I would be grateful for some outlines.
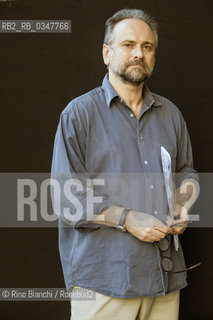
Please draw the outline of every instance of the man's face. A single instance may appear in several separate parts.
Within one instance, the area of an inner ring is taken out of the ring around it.
[[[155,59],[155,38],[153,32],[147,24],[141,20],[137,19],[126,19],[115,25],[113,32],[113,40],[111,46],[104,45],[103,52],[105,64],[109,66],[109,72],[111,72],[125,83],[137,86],[139,85],[147,78],[151,75],[154,67]]]

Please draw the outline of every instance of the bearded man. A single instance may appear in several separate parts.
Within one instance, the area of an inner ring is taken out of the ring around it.
[[[178,320],[180,290],[186,286],[186,269],[182,250],[178,236],[186,229],[188,218],[188,208],[184,207],[196,185],[197,175],[193,167],[191,144],[185,122],[178,108],[167,99],[151,92],[144,83],[151,75],[154,67],[156,50],[158,43],[157,23],[149,14],[137,9],[123,9],[107,20],[103,48],[103,59],[108,71],[101,86],[71,101],[62,113],[55,140],[52,168],[52,177],[58,179],[65,190],[61,198],[61,205],[55,210],[59,217],[59,247],[66,286],[73,294],[83,288],[95,293],[95,299],[71,299],[72,320],[134,319],[159,320]],[[172,209],[168,188],[167,173],[170,183],[174,172],[177,176],[172,180],[174,191],[174,201]],[[191,186],[184,195],[179,189],[191,181]],[[72,200],[68,202],[70,194]]]

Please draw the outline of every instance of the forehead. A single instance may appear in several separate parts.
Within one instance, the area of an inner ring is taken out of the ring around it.
[[[116,24],[113,30],[113,38],[114,42],[121,42],[125,40],[137,41],[144,42],[142,41],[147,41],[155,43],[155,38],[154,34],[148,24],[143,21],[139,19],[133,18],[129,19],[127,19],[123,20]]]

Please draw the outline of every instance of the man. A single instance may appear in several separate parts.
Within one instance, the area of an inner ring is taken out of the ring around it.
[[[71,101],[62,113],[55,140],[52,168],[52,177],[58,181],[63,189],[61,196],[53,195],[54,208],[59,217],[59,246],[66,286],[74,292],[80,288],[87,288],[97,292],[95,301],[71,300],[72,319],[102,320],[107,319],[162,319],[173,320],[178,319],[179,301],[179,290],[186,286],[186,270],[182,250],[177,236],[185,230],[188,218],[187,202],[195,191],[197,176],[192,167],[192,155],[191,146],[185,123],[178,109],[168,100],[149,91],[144,82],[151,74],[154,68],[156,47],[158,43],[157,24],[151,16],[140,10],[132,9],[123,9],[107,20],[103,50],[103,58],[108,71],[101,86]],[[176,186],[174,212],[171,212],[171,172],[177,172],[174,182]],[[173,214],[177,217],[177,222],[172,219]],[[192,185],[187,187],[190,180]]]

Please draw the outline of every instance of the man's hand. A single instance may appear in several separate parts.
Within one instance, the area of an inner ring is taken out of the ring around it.
[[[189,213],[191,209],[199,194],[199,187],[198,182],[192,179],[189,179],[184,181],[179,188],[176,189],[175,197],[174,214],[174,218],[179,218],[175,220],[171,220],[170,216],[167,220],[167,224],[172,230],[171,234],[175,235],[176,234],[182,234],[185,230],[187,227],[189,220]]]
[[[177,234],[182,234],[185,230],[187,228],[188,220],[189,222],[189,217],[188,212],[184,206],[177,204],[174,207],[174,216],[175,218],[179,217],[179,219],[173,220],[172,221],[170,217],[168,217],[167,221],[167,225],[172,228],[170,233],[174,235]]]
[[[162,223],[160,220],[149,214],[146,214],[142,212],[132,211],[130,211],[127,216],[126,221],[126,227],[127,231],[140,240],[147,242],[151,242],[158,241],[165,237],[167,234],[172,232],[172,228]]]

